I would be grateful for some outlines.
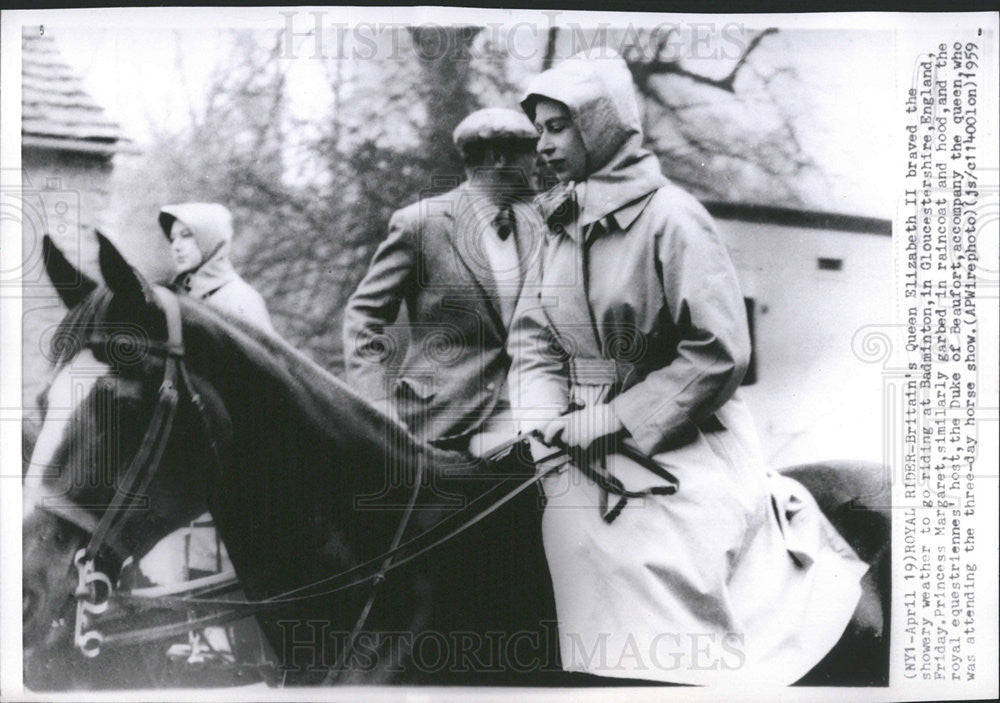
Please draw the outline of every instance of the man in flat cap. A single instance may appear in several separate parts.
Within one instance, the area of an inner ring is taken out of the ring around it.
[[[508,407],[505,381],[510,362],[504,347],[515,304],[523,284],[524,274],[539,251],[541,223],[531,203],[537,133],[522,112],[500,108],[486,108],[470,114],[454,129],[454,141],[463,158],[467,181],[448,193],[420,200],[394,213],[390,221],[388,238],[377,248],[368,271],[347,304],[343,333],[347,380],[352,387],[401,419],[420,438],[451,449],[469,449],[470,439],[495,428]],[[401,304],[405,304],[407,340],[405,354],[399,354],[388,328],[395,323]]]
[[[526,275],[540,255],[542,223],[531,202],[537,133],[522,112],[490,107],[470,114],[454,129],[454,141],[463,158],[467,180],[446,194],[426,198],[393,213],[387,238],[376,250],[366,275],[347,303],[344,326],[344,347],[348,384],[402,421],[420,438],[444,448],[481,452],[514,434],[506,382],[510,361],[505,349],[509,325]],[[495,647],[484,645],[467,652],[491,672],[506,672],[523,684],[525,673],[553,671],[556,648],[550,640],[555,616],[551,583],[541,546],[540,513],[535,492],[524,492],[471,531],[450,539],[446,556],[437,560],[451,587],[435,594],[436,623],[452,631],[505,632],[513,638]],[[405,303],[405,315],[406,351],[401,355],[389,330]],[[478,602],[491,604],[478,615],[456,605],[455,593],[474,593]],[[489,593],[478,575],[491,571],[504,577],[487,579]]]

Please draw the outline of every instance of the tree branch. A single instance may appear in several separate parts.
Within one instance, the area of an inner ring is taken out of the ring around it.
[[[629,60],[626,55],[627,63],[637,87],[645,94],[653,92],[649,81],[652,76],[671,74],[687,78],[695,82],[731,93],[735,92],[735,82],[739,72],[744,66],[750,55],[767,35],[777,33],[777,28],[768,28],[754,36],[730,72],[723,78],[717,79],[690,71],[683,67],[679,59],[662,59],[664,49],[668,48],[668,42],[677,29],[672,29],[658,39],[655,58],[650,61]]]

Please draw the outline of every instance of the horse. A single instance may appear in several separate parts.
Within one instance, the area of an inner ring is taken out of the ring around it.
[[[153,603],[168,609],[195,609],[193,628],[220,609],[255,615],[277,662],[269,683],[389,682],[542,685],[608,685],[560,671],[552,591],[541,545],[537,477],[525,445],[517,444],[497,462],[428,446],[284,341],[149,284],[105,237],[98,233],[101,286],[73,267],[48,238],[43,241],[46,270],[69,312],[52,337],[53,377],[42,397],[45,415],[24,479],[23,562],[25,681],[37,688],[65,688],[65,661],[79,661],[80,620],[109,607],[111,627],[128,627],[135,604],[113,605],[111,591],[127,591],[137,561],[163,537],[209,509],[227,547],[247,603],[232,604],[219,589]],[[858,553],[872,564],[857,615],[837,647],[803,682],[845,685],[883,685],[887,680],[888,566],[886,517],[857,501],[875,494],[869,466],[824,464],[788,471],[807,486]],[[114,661],[127,655],[109,648],[99,658]],[[97,652],[84,633],[84,654]],[[166,628],[170,633],[185,632],[183,622]]]
[[[27,670],[46,680],[45,651],[66,643],[74,556],[92,535],[94,522],[111,507],[117,510],[115,542],[94,550],[95,568],[116,585],[129,556],[135,562],[163,537],[209,508],[247,597],[259,603],[288,593],[278,608],[269,603],[259,615],[261,627],[282,666],[281,680],[315,684],[335,662],[365,603],[371,580],[330,593],[302,586],[371,561],[386,551],[405,515],[411,515],[409,532],[418,534],[476,498],[482,506],[514,479],[481,460],[428,446],[278,338],[254,330],[183,297],[175,298],[181,332],[171,335],[162,296],[101,236],[98,256],[104,287],[75,270],[49,240],[44,246],[48,273],[70,311],[53,336],[54,376],[45,396],[45,418],[25,477],[24,558],[24,624]],[[530,633],[509,646],[524,661],[544,654],[543,632],[530,624],[552,618],[551,591],[541,547],[536,494],[524,491],[500,512],[433,551],[433,557],[402,566],[385,579],[363,633],[393,633],[393,637],[365,637],[357,643],[344,680],[435,680],[445,671],[466,669],[456,680],[477,680],[480,668],[499,680],[518,667],[504,660],[504,647],[486,639],[487,633]],[[164,348],[172,335],[183,339],[183,373],[175,376],[170,392],[180,396],[156,464],[132,507],[114,505],[128,459],[139,453],[154,424],[166,374],[179,350]],[[460,661],[437,661],[431,648],[440,645]],[[423,647],[415,664],[403,667],[415,643]],[[432,637],[438,633],[459,633],[443,645]],[[386,664],[374,671],[374,658]]]

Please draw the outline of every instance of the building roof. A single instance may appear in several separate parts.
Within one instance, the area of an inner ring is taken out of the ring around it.
[[[45,148],[106,155],[129,149],[130,142],[119,124],[108,117],[104,110],[84,89],[80,78],[63,58],[50,35],[39,36],[36,31],[25,28],[22,35],[22,146]]]
[[[703,200],[702,203],[712,216],[718,219],[806,228],[892,236],[892,222],[888,219],[797,208],[791,208],[743,203]]]

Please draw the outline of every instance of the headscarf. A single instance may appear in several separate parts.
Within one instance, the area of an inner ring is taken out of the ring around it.
[[[587,179],[580,183],[562,184],[540,198],[539,203],[547,220],[571,197],[575,197],[579,210],[579,224],[586,226],[641,198],[667,183],[655,155],[642,147],[643,134],[631,74],[624,60],[616,52],[604,49],[600,55],[592,58],[581,52],[533,78],[520,102],[529,119],[533,120],[537,98],[548,98],[566,104],[574,124],[579,130],[588,154]]]
[[[171,228],[175,220],[179,220],[189,228],[202,255],[202,262],[193,270],[179,274],[173,284],[176,289],[185,291],[197,299],[204,300],[230,281],[237,279],[238,275],[230,261],[229,254],[233,233],[231,212],[224,206],[216,203],[185,203],[164,206],[159,212],[159,223],[169,242]]]

